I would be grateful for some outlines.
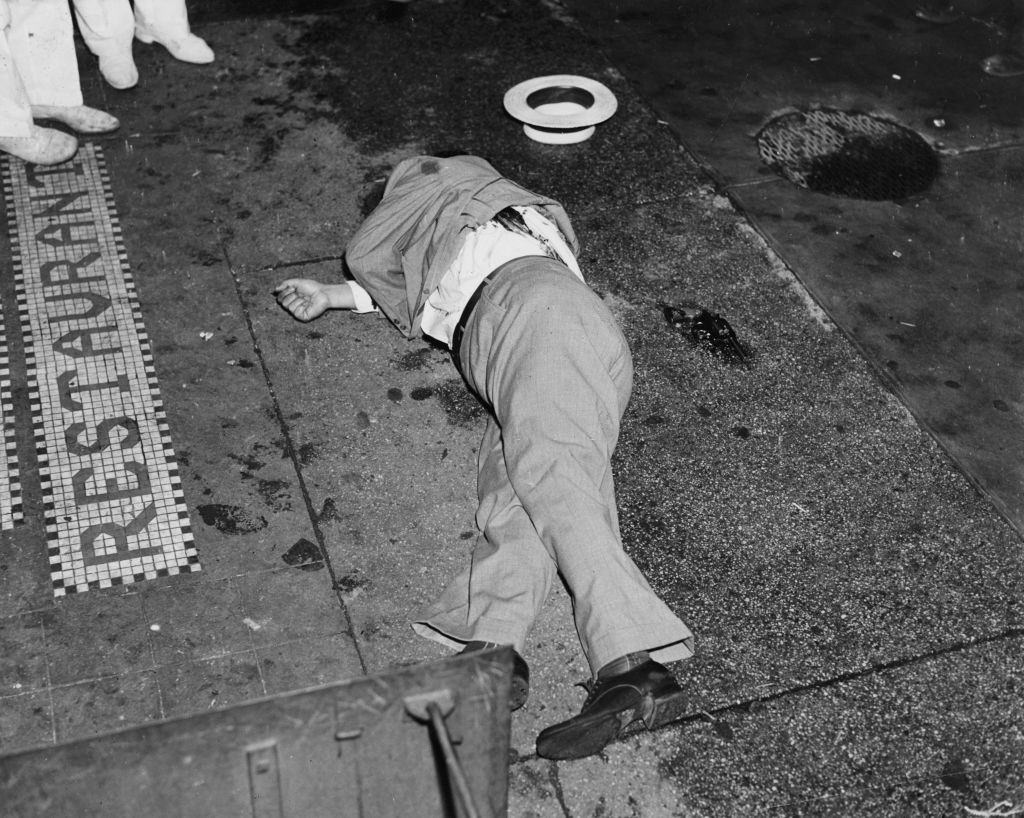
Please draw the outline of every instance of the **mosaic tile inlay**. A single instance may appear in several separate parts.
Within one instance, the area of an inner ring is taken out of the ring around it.
[[[0,309],[0,421],[2,421],[2,432],[4,455],[0,462],[0,530],[9,530],[23,518],[17,449],[15,434],[15,419],[11,388],[9,360],[3,313]]]
[[[153,363],[100,149],[84,143],[73,161],[47,168],[5,158],[3,165],[19,313],[21,319],[36,450],[42,487],[51,574],[55,596],[200,570]]]

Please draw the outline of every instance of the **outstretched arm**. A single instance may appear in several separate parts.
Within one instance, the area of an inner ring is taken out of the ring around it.
[[[336,284],[324,284],[311,279],[288,279],[277,286],[274,291],[279,303],[297,319],[306,322],[313,320],[329,309],[356,309],[356,303],[352,288],[348,282]]]

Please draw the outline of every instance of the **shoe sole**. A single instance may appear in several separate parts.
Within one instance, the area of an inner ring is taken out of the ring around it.
[[[687,710],[687,699],[682,690],[675,690],[657,697],[649,695],[631,709],[586,720],[578,719],[567,729],[559,734],[550,735],[543,743],[538,739],[537,752],[539,756],[555,760],[567,760],[585,758],[597,753],[614,740],[646,730],[655,730],[679,719],[685,715]]]
[[[654,710],[648,723],[642,720],[635,720],[624,727],[620,734],[620,738],[646,730],[656,730],[681,719],[688,714],[689,701],[682,690],[678,690],[655,700]]]
[[[584,758],[598,753],[619,734],[623,727],[623,720],[633,721],[636,711],[625,711],[585,720],[579,719],[573,722],[572,727],[556,734],[549,734],[544,741],[538,738],[536,750],[539,756],[554,760],[566,760]]]

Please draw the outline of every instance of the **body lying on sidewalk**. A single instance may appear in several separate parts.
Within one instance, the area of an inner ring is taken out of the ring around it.
[[[679,686],[663,664],[692,656],[692,633],[654,592],[622,547],[610,461],[632,387],[632,358],[625,338],[602,300],[585,284],[576,260],[578,242],[563,207],[502,177],[485,161],[475,157],[423,157],[404,159],[391,174],[380,203],[351,238],[345,257],[355,281],[326,284],[308,279],[288,279],[276,288],[278,301],[296,318],[308,322],[332,307],[366,312],[379,308],[406,337],[423,333],[447,345],[464,379],[490,412],[478,460],[478,523],[481,533],[470,563],[413,626],[418,633],[464,652],[509,644],[517,651],[511,705],[522,706],[528,690],[528,668],[519,654],[558,573],[571,593],[577,632],[594,676],[581,714],[543,730],[536,741],[539,756],[575,759],[598,752],[633,721],[654,727],[678,715],[683,704]]]

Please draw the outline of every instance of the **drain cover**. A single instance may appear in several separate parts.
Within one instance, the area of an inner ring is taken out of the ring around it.
[[[769,121],[756,136],[759,153],[763,161],[777,173],[795,184],[821,193],[870,200],[897,200],[926,191],[940,171],[937,154],[919,134],[888,119],[863,113],[817,108],[812,110],[787,112]]]

